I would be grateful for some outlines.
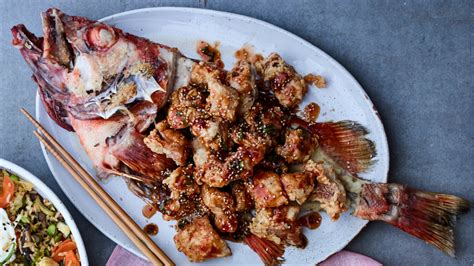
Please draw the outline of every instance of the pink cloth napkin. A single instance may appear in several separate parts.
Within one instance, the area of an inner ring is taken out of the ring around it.
[[[342,251],[338,252],[331,256],[327,259],[319,264],[319,266],[382,266],[382,264],[375,260],[366,256],[356,253],[348,251]]]
[[[348,251],[341,251],[333,255],[323,262],[318,265],[321,266],[381,266],[382,264],[366,256],[356,253]],[[109,259],[106,266],[126,266],[130,265],[139,266],[150,266],[150,263],[136,256],[120,246],[116,246]]]
[[[133,254],[122,247],[118,245],[117,245],[107,262],[106,266],[127,266],[131,265],[136,266],[148,266],[153,265],[147,261]]]

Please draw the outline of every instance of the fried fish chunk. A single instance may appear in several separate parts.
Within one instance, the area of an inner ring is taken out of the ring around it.
[[[174,237],[174,241],[179,251],[185,254],[191,262],[201,262],[207,259],[224,257],[232,255],[230,250],[226,243],[212,227],[207,216],[196,218],[190,222],[180,226],[178,225],[177,233]]]

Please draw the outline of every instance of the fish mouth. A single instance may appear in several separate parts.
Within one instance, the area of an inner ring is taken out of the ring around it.
[[[63,93],[67,92],[64,83],[64,74],[73,68],[75,59],[74,49],[68,41],[66,37],[64,24],[62,20],[64,14],[56,8],[51,8],[41,14],[43,26],[43,37],[38,37],[27,29],[23,24],[15,25],[11,30],[13,37],[12,44],[19,49],[22,55],[32,70],[37,79],[43,79],[55,90],[50,93]]]
[[[31,50],[37,53],[42,53],[43,40],[41,38],[37,38],[33,33],[29,32],[23,24],[19,24],[11,28],[11,30],[14,38],[13,37],[12,44],[16,47],[21,47],[25,46],[26,48]]]
[[[33,79],[38,86],[38,91],[41,99],[46,110],[52,119],[60,126],[69,131],[74,131],[67,116],[66,106],[69,98],[69,94],[65,84],[65,74],[73,67],[74,61],[74,55],[72,47],[66,39],[63,24],[61,20],[62,13],[56,9],[52,8],[42,13],[44,37],[38,37],[33,34],[22,24],[12,27],[11,31],[13,35],[12,44],[19,49],[23,57],[33,72]]]

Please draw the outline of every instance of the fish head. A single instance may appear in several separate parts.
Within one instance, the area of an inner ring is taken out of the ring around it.
[[[106,24],[81,17],[67,15],[56,9],[52,8],[42,13],[43,31],[44,37],[38,38],[31,33],[22,25],[17,25],[11,29],[14,37],[13,44],[20,49],[21,53],[34,72],[34,79],[40,87],[40,92],[51,117],[63,127],[70,127],[66,117],[71,115],[77,119],[94,119],[101,118],[106,119],[128,110],[132,106],[144,101],[152,103],[158,110],[164,105],[172,88],[175,70],[176,58],[181,54],[176,50],[124,32]]]

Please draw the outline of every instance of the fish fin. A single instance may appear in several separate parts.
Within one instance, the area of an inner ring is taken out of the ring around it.
[[[353,215],[366,220],[378,220],[386,222],[424,241],[433,245],[442,251],[453,257],[455,253],[454,232],[454,226],[456,215],[464,213],[470,209],[470,205],[469,201],[453,195],[443,194],[421,191],[397,184],[386,184],[370,183],[363,186]]]
[[[284,246],[276,244],[272,241],[259,237],[253,234],[249,234],[244,238],[244,242],[255,252],[257,253],[265,265],[281,265],[284,261],[283,257],[284,251]]]
[[[33,75],[33,80],[37,83],[38,87],[38,92],[41,100],[45,109],[50,117],[54,121],[60,126],[66,130],[71,132],[75,132],[73,128],[69,121],[67,112],[64,107],[64,106],[61,102],[56,100],[50,93],[50,89],[44,80],[40,76]]]
[[[156,188],[156,182],[151,183],[136,181],[138,180],[125,179],[125,181],[130,191],[133,193],[147,204],[154,205],[162,200],[161,195],[164,193],[160,193],[162,190]]]
[[[163,172],[168,169],[175,167],[174,162],[163,154],[158,154],[153,152],[144,144],[143,137],[134,129],[125,129],[128,131],[121,138],[121,142],[114,147],[113,155],[130,169],[140,176],[148,177],[143,179],[143,183],[149,181],[149,178],[154,178],[157,180],[163,179]]]
[[[319,138],[318,141],[321,148],[342,167],[352,174],[355,174],[363,172],[369,168],[374,162],[373,158],[376,156],[375,144],[365,137],[369,132],[361,125],[356,122],[350,121],[340,121],[338,122],[330,122],[316,123],[311,126],[311,131],[317,134]]]

